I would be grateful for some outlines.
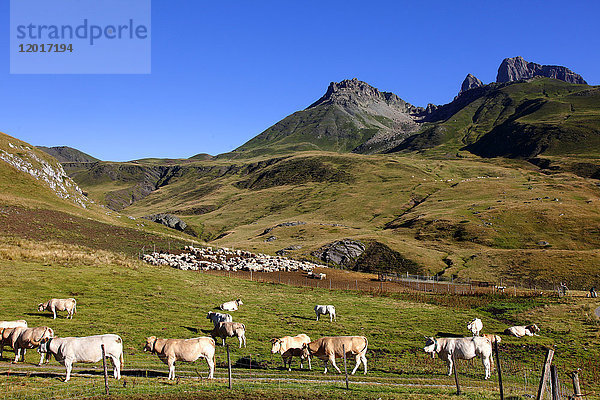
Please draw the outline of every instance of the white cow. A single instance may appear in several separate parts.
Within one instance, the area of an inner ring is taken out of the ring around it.
[[[451,375],[453,370],[453,358],[469,360],[477,357],[481,358],[485,369],[485,380],[490,377],[492,350],[491,342],[487,338],[481,337],[447,338],[441,338],[427,337],[426,344],[424,348],[425,352],[432,354],[432,358],[437,353],[442,360],[446,361],[449,368],[448,375]]]
[[[53,319],[56,319],[56,311],[67,311],[67,318],[73,319],[73,314],[77,312],[76,309],[76,300],[73,298],[63,299],[59,299],[53,298],[44,303],[40,303],[38,306],[38,311],[42,311],[47,310],[53,312]]]
[[[24,320],[17,320],[13,321],[0,321],[0,329],[7,328],[11,328],[22,327],[27,328],[28,326],[26,321]]]
[[[232,322],[233,320],[231,315],[229,314],[210,311],[209,313],[208,311],[207,319],[211,320],[213,323],[214,327],[218,327],[216,326],[221,322]]]
[[[539,327],[535,324],[524,326],[515,326],[505,329],[505,333],[519,338],[525,336],[539,336],[538,333],[540,331]]]
[[[66,367],[66,375],[65,382],[69,381],[73,363],[77,362],[90,363],[95,363],[102,360],[102,354],[101,345],[104,344],[105,352],[105,356],[111,359],[113,366],[113,374],[115,379],[121,379],[120,369],[124,367],[122,339],[118,335],[112,334],[100,335],[81,337],[52,338],[42,343],[38,351],[41,353],[48,353],[54,356],[56,360]]]
[[[480,333],[483,328],[483,324],[481,320],[479,318],[475,318],[467,325],[467,329],[474,335],[472,336],[480,336]]]
[[[221,304],[219,308],[224,311],[237,311],[240,305],[244,305],[240,298],[236,299],[238,300],[226,302],[222,304]]]
[[[317,322],[319,319],[319,315],[325,315],[329,314],[330,316],[330,322],[335,321],[336,321],[336,314],[335,307],[332,305],[317,305],[313,308],[316,314],[316,318]]]

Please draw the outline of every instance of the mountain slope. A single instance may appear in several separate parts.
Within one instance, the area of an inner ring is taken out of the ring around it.
[[[76,149],[66,146],[44,147],[46,146],[35,146],[39,149],[43,151],[52,156],[60,162],[62,163],[69,162],[96,162],[100,160]]]
[[[303,150],[319,150],[345,152],[373,153],[390,147],[402,140],[418,129],[415,118],[423,109],[410,105],[392,93],[382,92],[363,82],[353,79],[337,83],[332,82],[323,96],[305,110],[296,112],[277,123],[235,150],[228,156],[271,154]]]

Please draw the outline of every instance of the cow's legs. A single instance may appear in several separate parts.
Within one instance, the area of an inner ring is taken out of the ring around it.
[[[174,380],[175,376],[175,359],[173,358],[169,358],[168,361],[169,371],[168,380]]]
[[[113,366],[113,374],[114,378],[118,380],[121,378],[120,369],[120,363],[118,358],[114,356],[110,356],[111,362]]]
[[[208,378],[211,379],[213,378],[214,372],[214,356],[212,357],[206,358],[207,363],[209,368],[209,373]]]
[[[20,348],[15,346],[14,350],[15,354],[15,358],[13,362],[13,363],[17,363],[20,356],[21,349]]]
[[[53,319],[56,319],[56,311],[53,307],[52,311],[53,313]]]
[[[311,357],[309,356],[307,357],[309,366],[309,370],[312,370],[311,361]]]
[[[448,376],[452,375],[453,367],[452,355],[450,354],[449,353],[447,361],[448,367]]]
[[[65,381],[63,382],[67,382],[70,380],[70,376],[72,368],[72,361],[69,359],[65,359],[66,374]]]
[[[316,321],[319,321],[319,314],[320,313],[316,312]]]
[[[485,371],[485,379],[487,380],[490,376],[490,360],[491,356],[489,357],[482,357],[483,367],[484,365]]]
[[[42,352],[40,352],[41,356],[38,366],[41,366],[44,362],[44,360],[46,353]]]
[[[342,374],[341,373],[341,371],[337,366],[335,362],[335,355],[330,355],[329,360],[338,373]]]
[[[352,375],[354,375],[356,371],[360,365],[362,361],[361,356],[360,354],[357,354],[355,358],[356,362],[356,364],[351,374]]]
[[[367,360],[365,354],[362,354],[361,357],[362,363],[363,361],[364,369],[364,373],[366,376],[367,372]]]
[[[324,361],[325,368],[323,373],[326,374],[327,374],[328,360],[326,359],[322,361]]]

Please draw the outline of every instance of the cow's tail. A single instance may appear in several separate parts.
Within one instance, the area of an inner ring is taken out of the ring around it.
[[[365,341],[365,345],[361,352],[361,354],[365,353],[366,355],[366,351],[368,346],[368,340],[364,335],[363,337]]]
[[[74,300],[73,309],[73,314],[77,313],[76,307],[76,303],[77,304],[75,299],[72,300]]]
[[[124,367],[124,362],[123,351],[121,351],[120,358],[120,369],[122,370]]]

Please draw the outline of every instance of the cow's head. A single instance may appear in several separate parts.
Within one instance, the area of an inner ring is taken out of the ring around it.
[[[157,338],[156,336],[152,336],[148,337],[145,344],[143,348],[143,351],[147,351],[154,352],[154,349]]]
[[[212,315],[216,314],[212,311],[209,311],[207,317],[205,318],[210,319],[211,319]]]
[[[302,353],[301,357],[306,358],[310,357],[310,349],[308,344],[306,343],[305,342],[302,346]]]
[[[37,351],[39,352],[37,353],[47,353],[48,351],[49,344],[51,340],[52,339],[44,339],[40,344]]]
[[[426,340],[425,347],[423,348],[426,353],[430,353],[432,356],[432,358],[435,358],[435,355],[438,350],[437,341],[434,337],[426,337]]]
[[[272,347],[271,351],[273,354],[278,353],[280,352],[281,348],[282,342],[280,339],[274,338],[269,341],[272,343]]]
[[[238,306],[243,305],[243,304],[242,300],[238,298],[236,301],[236,302]]]
[[[44,311],[44,303],[40,303],[37,308],[39,312],[40,311]]]
[[[533,334],[540,332],[540,328],[535,324],[533,324],[526,326],[526,329],[530,331]]]

